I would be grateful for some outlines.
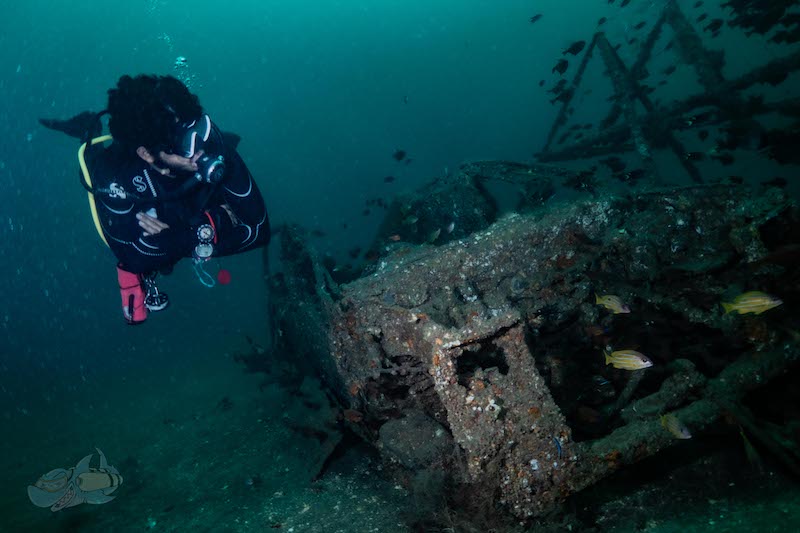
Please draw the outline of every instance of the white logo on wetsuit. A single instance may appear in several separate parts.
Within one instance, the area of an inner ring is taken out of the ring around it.
[[[109,185],[110,192],[108,196],[115,198],[126,199],[127,195],[126,191],[118,184],[114,182]]]
[[[142,193],[147,190],[147,186],[143,177],[137,175],[132,180],[134,185],[136,189],[139,193]]]

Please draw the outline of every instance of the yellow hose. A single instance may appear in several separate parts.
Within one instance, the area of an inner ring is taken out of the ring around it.
[[[90,192],[87,192],[90,209],[95,226],[96,229],[100,237],[108,247],[108,244],[103,232],[97,213],[94,195]],[[87,185],[91,188],[93,187],[88,169],[85,161],[84,154],[88,143],[83,143],[79,149],[78,156],[80,166]],[[104,135],[93,139],[90,141],[92,145],[112,140],[111,135]]]

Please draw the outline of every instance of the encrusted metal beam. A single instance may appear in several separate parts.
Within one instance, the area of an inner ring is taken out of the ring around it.
[[[569,106],[575,96],[576,89],[580,84],[586,68],[593,54],[596,43],[597,35],[595,35],[590,44],[575,75],[569,88],[564,91],[570,91],[569,96],[563,101],[557,117],[548,135],[545,145],[545,152],[553,141],[558,131],[566,122],[569,111]]]

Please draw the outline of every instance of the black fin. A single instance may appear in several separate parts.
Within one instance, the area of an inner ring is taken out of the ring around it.
[[[65,120],[40,118],[39,122],[47,128],[62,132],[70,136],[78,139],[82,141],[87,138],[87,132],[91,138],[101,135],[102,126],[97,113],[90,111],[85,111],[73,117]]]

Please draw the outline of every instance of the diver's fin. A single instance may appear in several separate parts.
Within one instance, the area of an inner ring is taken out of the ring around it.
[[[241,140],[241,136],[235,133],[223,131],[221,132],[225,145],[230,147],[236,149]]]
[[[102,126],[97,113],[90,111],[84,111],[73,117],[65,120],[40,118],[39,122],[47,128],[62,132],[72,137],[83,140],[87,137],[87,133],[92,138],[99,136],[102,131]]]

